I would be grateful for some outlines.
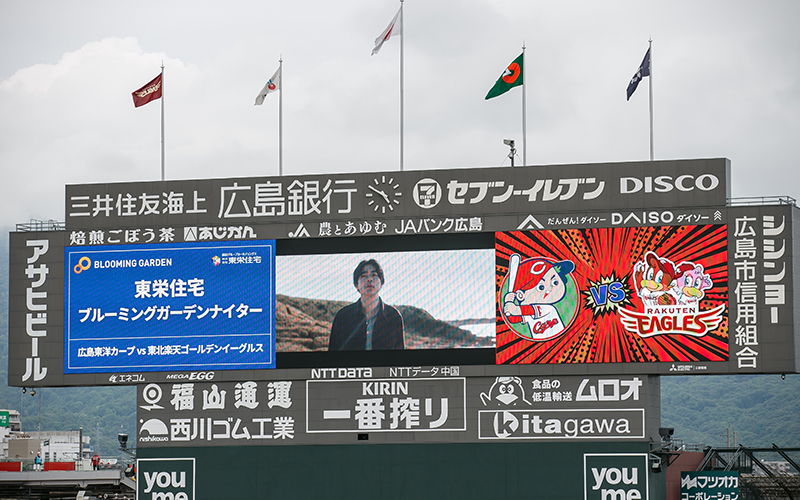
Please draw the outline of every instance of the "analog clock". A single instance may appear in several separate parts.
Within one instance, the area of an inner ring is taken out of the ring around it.
[[[384,175],[379,178],[374,178],[372,182],[367,185],[366,197],[368,206],[372,208],[373,212],[383,214],[393,211],[400,203],[399,199],[402,195],[399,184],[395,182],[393,178],[388,178]]]

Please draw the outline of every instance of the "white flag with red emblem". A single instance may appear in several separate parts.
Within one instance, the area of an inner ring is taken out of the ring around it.
[[[255,105],[259,105],[263,104],[265,97],[270,93],[280,90],[281,86],[281,69],[280,67],[268,81],[262,89],[257,96],[255,100]]]
[[[384,43],[390,38],[402,34],[402,16],[401,18],[402,6],[401,8],[394,17],[391,22],[380,36],[375,39],[375,46],[372,51],[372,56],[378,53]],[[400,22],[398,25],[398,18]]]

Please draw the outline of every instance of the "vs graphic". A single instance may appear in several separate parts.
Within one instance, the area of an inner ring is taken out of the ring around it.
[[[615,271],[579,287],[576,278],[576,267],[573,261],[537,256],[523,258],[517,253],[510,255],[507,275],[501,283],[498,296],[501,303],[500,313],[507,327],[524,340],[539,342],[555,339],[569,330],[581,307],[579,301],[581,296],[585,308],[591,310],[595,318],[608,314],[618,316],[619,325],[625,330],[643,338],[665,334],[686,335],[698,337],[718,328],[724,318],[725,304],[701,310],[700,303],[713,282],[702,266],[693,262],[683,261],[676,266],[672,261],[648,251],[642,260],[635,262],[620,279]],[[642,304],[636,303],[631,299],[638,296]]]
[[[600,307],[605,306],[609,303],[614,304],[622,303],[626,297],[625,288],[622,282],[618,281],[611,281],[613,282],[594,285],[589,287],[589,292],[593,300],[595,305]]]
[[[595,316],[616,312],[624,306],[631,305],[631,298],[633,295],[633,291],[628,283],[628,277],[618,278],[613,272],[611,275],[603,277],[598,281],[590,281],[584,290],[581,292],[585,300],[585,305],[593,312]]]

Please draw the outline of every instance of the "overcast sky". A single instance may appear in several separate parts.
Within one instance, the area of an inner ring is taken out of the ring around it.
[[[64,184],[156,180],[160,179],[160,102],[134,109],[130,93],[155,77],[165,62],[166,179],[278,175],[278,94],[269,94],[263,106],[253,106],[254,99],[283,56],[284,175],[398,170],[399,166],[399,37],[389,40],[378,55],[369,56],[374,42],[401,5],[397,0],[271,1],[40,1],[0,0],[0,165],[3,175],[0,209],[2,228],[34,218],[64,220]],[[652,39],[656,159],[727,157],[732,161],[733,196],[800,196],[800,29],[800,2],[794,0],[549,1],[513,0],[409,0],[405,2],[405,169],[416,170],[508,165],[503,138],[515,138],[522,154],[522,88],[485,102],[484,96],[526,42],[527,161],[535,165],[646,160],[649,156],[648,81],[644,81],[628,103],[624,91]]]

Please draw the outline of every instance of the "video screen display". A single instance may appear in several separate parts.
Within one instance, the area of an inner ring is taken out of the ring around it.
[[[487,245],[477,239],[472,248],[453,248],[453,242],[428,239],[393,249],[395,239],[381,240],[382,248],[365,247],[362,252],[352,252],[352,241],[324,247],[329,253],[307,254],[308,247],[282,241],[279,249],[274,240],[114,246],[68,247],[65,251],[65,373],[292,368],[307,366],[372,366],[435,363],[472,364],[551,364],[728,361],[728,298],[727,225],[546,230],[496,233]]]
[[[727,230],[725,225],[580,229],[496,233],[496,309],[497,331],[496,364],[641,363],[650,362],[725,361],[729,360]]]
[[[276,308],[277,352],[282,353],[306,352],[377,351],[495,348],[495,336],[493,268],[494,251],[487,249],[407,251],[305,255],[279,255],[277,259]]]
[[[201,242],[148,245],[69,247],[65,249],[65,310],[64,373],[91,373],[137,371],[249,369],[275,368],[274,286],[275,280],[275,240],[241,242]]]

